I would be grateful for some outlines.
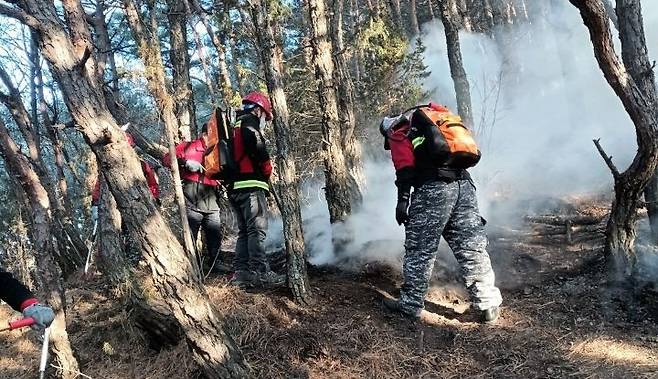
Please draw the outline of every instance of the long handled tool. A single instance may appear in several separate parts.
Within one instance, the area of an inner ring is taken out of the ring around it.
[[[28,317],[30,318],[25,318],[11,322],[9,322],[7,327],[0,328],[0,332],[8,331],[13,330],[19,329],[25,327],[32,326],[35,322],[34,318]]]
[[[49,327],[45,329],[43,337],[43,343],[41,353],[40,363],[39,370],[39,379],[45,379],[45,372],[47,365],[48,358],[49,352],[49,341],[50,329]]]
[[[98,222],[96,219],[94,222],[93,229],[91,237],[91,242],[89,243],[87,256],[84,269],[84,274],[87,275],[91,264],[91,259],[94,245],[96,241],[97,233]]]
[[[44,330],[39,370],[39,379],[45,379],[45,371],[47,366],[49,347],[50,328],[49,327]],[[22,328],[31,326],[35,324],[35,320],[30,317],[29,318],[25,318],[11,322],[9,322],[7,327],[0,328],[0,332],[15,330]]]

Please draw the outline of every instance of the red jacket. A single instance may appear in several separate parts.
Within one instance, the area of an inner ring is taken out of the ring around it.
[[[188,171],[185,167],[185,160],[192,160],[203,164],[206,147],[202,138],[191,141],[186,141],[181,143],[176,146],[176,155],[180,169],[181,179],[192,182],[213,186],[218,186],[220,183],[216,180],[210,179],[202,173]],[[171,167],[171,162],[170,155],[167,153],[163,158],[163,164],[167,167]]]
[[[142,170],[147,182],[150,191],[155,199],[159,199],[160,195],[159,188],[159,184],[157,175],[155,171],[151,166],[151,165],[144,161],[140,161],[142,166]],[[100,180],[97,178],[92,194],[92,204],[97,205],[100,199]]]
[[[233,158],[238,164],[238,172],[235,178],[232,178],[229,188],[232,190],[245,191],[249,191],[260,188],[269,191],[269,187],[268,182],[272,173],[272,166],[265,140],[259,128],[259,119],[255,116],[251,114],[246,114],[239,117],[237,122],[233,131]]]

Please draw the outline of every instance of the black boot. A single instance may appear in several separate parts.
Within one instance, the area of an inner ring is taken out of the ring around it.
[[[496,306],[495,306],[488,309],[481,311],[481,322],[488,323],[486,324],[491,324],[496,322],[500,315],[500,308]]]
[[[410,313],[406,308],[402,307],[399,300],[391,298],[384,298],[383,303],[386,308],[390,310],[401,314],[404,316],[413,320],[417,320],[420,319],[420,312],[414,313]]]

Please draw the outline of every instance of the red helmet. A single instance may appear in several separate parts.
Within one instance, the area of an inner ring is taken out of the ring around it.
[[[268,121],[272,120],[272,106],[268,96],[260,92],[256,91],[248,94],[242,100],[242,104],[247,104],[249,103],[257,105],[265,112],[266,116],[266,120]]]

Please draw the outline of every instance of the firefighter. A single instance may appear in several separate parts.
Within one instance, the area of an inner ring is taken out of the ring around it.
[[[447,241],[460,266],[463,280],[471,299],[472,306],[480,322],[494,323],[500,315],[499,307],[502,301],[500,290],[494,285],[495,277],[486,248],[488,242],[484,229],[485,221],[479,214],[474,183],[466,169],[452,167],[431,154],[436,140],[422,130],[423,109],[418,109],[408,117],[403,115],[393,118],[385,118],[380,125],[380,130],[386,139],[385,148],[390,150],[396,173],[396,184],[398,192],[398,200],[395,212],[396,220],[400,225],[404,224],[406,233],[403,272],[404,279],[399,299],[384,299],[384,306],[414,319],[420,318],[441,236]],[[430,103],[428,112],[449,112],[446,108]],[[437,131],[435,123],[424,123]]]
[[[25,286],[17,280],[9,273],[0,268],[0,299],[5,302],[15,310],[22,313],[25,318],[31,318],[35,320],[35,325],[41,328],[46,328],[53,322],[55,315],[52,309],[45,305],[39,304],[39,302]]]
[[[233,267],[235,273],[231,283],[240,287],[279,285],[285,283],[285,277],[270,270],[264,248],[264,244],[268,222],[268,208],[266,196],[269,196],[270,188],[268,184],[272,169],[266,141],[262,133],[264,127],[272,118],[272,107],[269,99],[265,94],[258,92],[251,92],[242,99],[243,109],[238,113],[233,133],[233,157],[237,167],[237,173],[227,180],[227,187],[230,203],[237,218],[238,236]]]
[[[212,268],[214,272],[225,273],[230,272],[230,267],[222,262],[220,255],[222,236],[220,212],[221,182],[206,176],[203,164],[208,141],[207,124],[203,124],[197,139],[180,143],[176,147],[176,156],[180,171],[188,221],[193,241],[196,241],[200,229],[203,229],[206,239],[207,256],[213,261]],[[163,159],[164,166],[171,167],[171,161],[167,153]]]

